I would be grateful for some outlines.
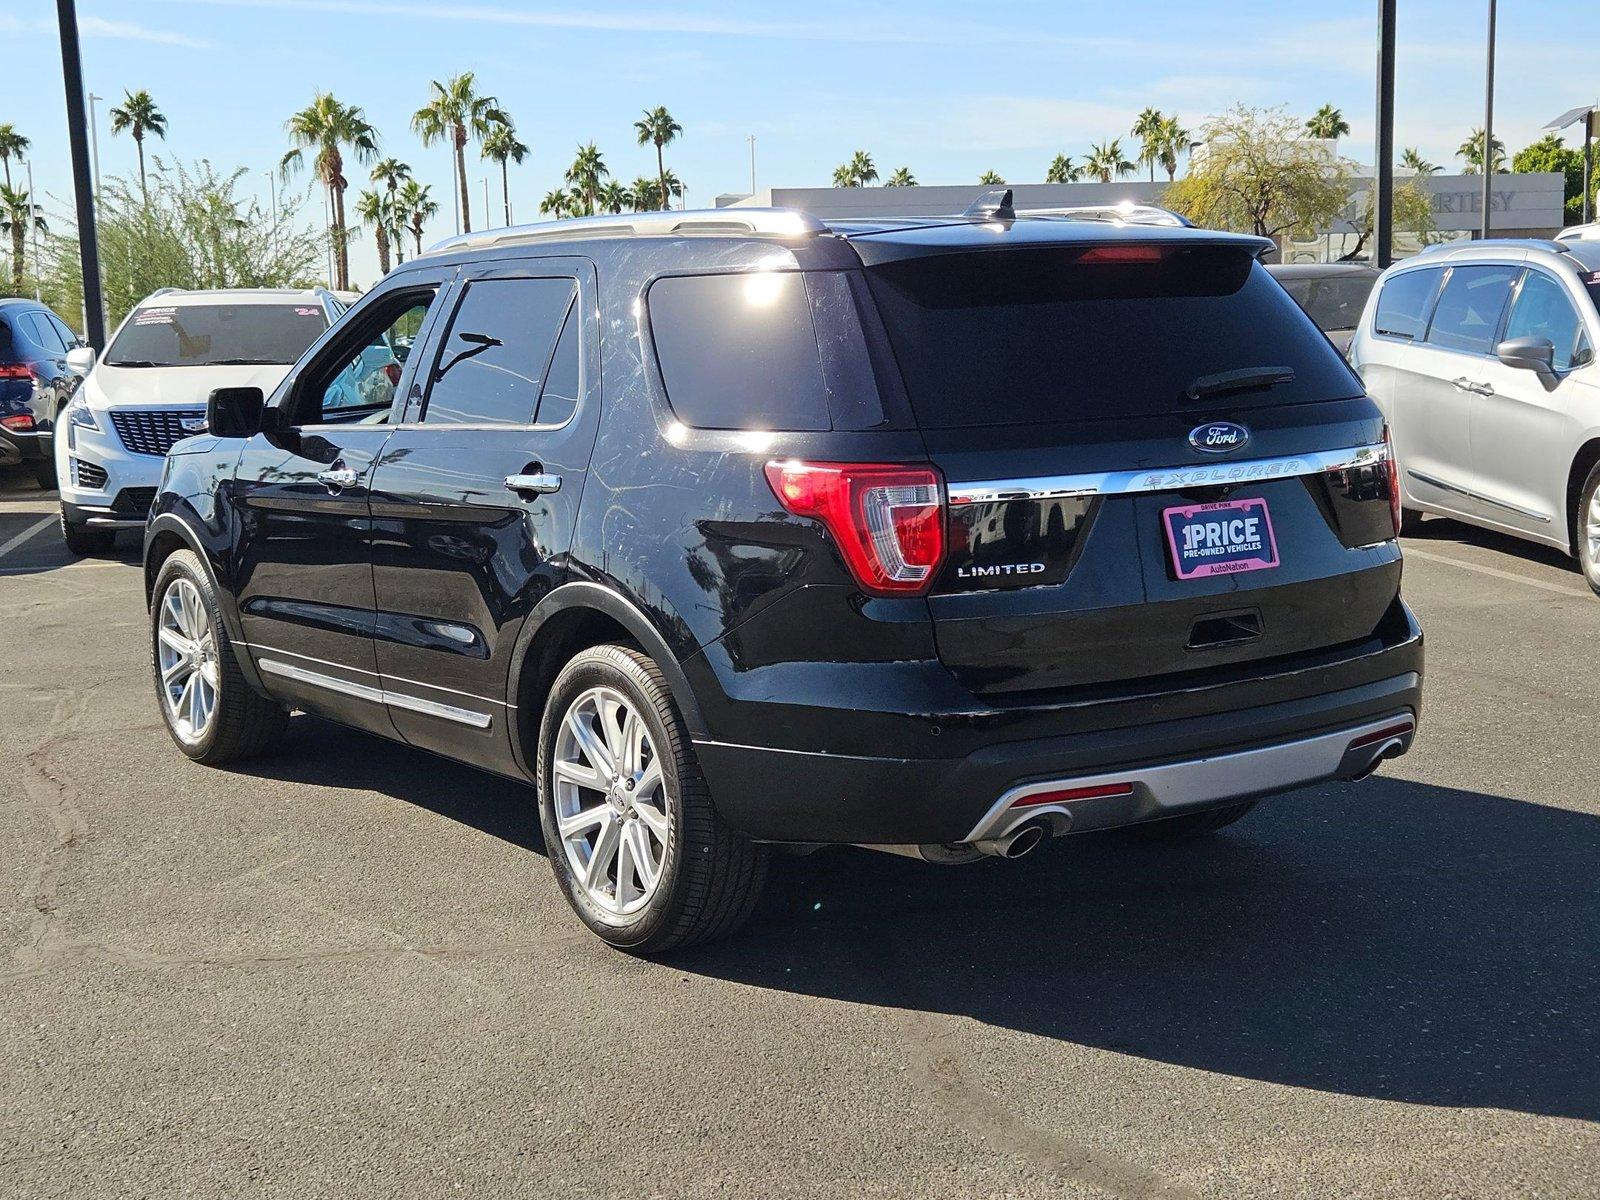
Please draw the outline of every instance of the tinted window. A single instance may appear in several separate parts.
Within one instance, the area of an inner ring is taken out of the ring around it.
[[[1373,285],[1372,277],[1352,274],[1319,278],[1289,280],[1283,281],[1287,291],[1322,330],[1329,331],[1351,330],[1356,327]]]
[[[55,328],[66,349],[72,349],[78,346],[79,340],[76,334],[67,326],[51,313],[47,318]]]
[[[54,325],[45,314],[35,312],[24,315],[22,319],[30,340],[39,348],[49,354],[63,353],[68,347],[62,341]]]
[[[576,287],[571,279],[503,279],[471,282],[451,322],[449,333],[437,359],[423,420],[427,423],[525,425],[534,421],[545,371],[564,316],[572,302]]]
[[[578,306],[574,304],[570,309],[550,364],[535,419],[541,425],[563,425],[576,410],[579,397],[581,369],[579,327],[582,319]]]
[[[1484,354],[1491,352],[1510,290],[1521,268],[1499,265],[1454,267],[1450,272],[1436,306],[1426,339],[1428,343],[1447,349]]]
[[[1511,310],[1504,338],[1541,337],[1551,342],[1554,348],[1554,365],[1557,370],[1567,370],[1573,365],[1583,332],[1582,323],[1563,286],[1556,280],[1540,272],[1530,271],[1526,277]]]
[[[1375,333],[1412,340],[1420,339],[1425,331],[1430,305],[1442,274],[1441,269],[1407,271],[1393,276],[1382,284],[1373,326]]]
[[[12,358],[13,338],[10,322],[16,319],[16,314],[10,316],[0,315],[0,362],[8,361]]]
[[[827,397],[803,274],[792,272],[752,272],[739,274],[665,278],[655,281],[649,292],[650,325],[669,401],[680,421],[698,428],[824,430],[830,427]]]
[[[319,302],[303,304],[188,304],[180,306],[153,305],[136,310],[106,352],[105,363],[111,366],[190,366],[235,364],[292,365],[329,325]]]
[[[335,356],[312,364],[302,378],[298,420],[307,423],[377,420],[390,410],[403,371],[403,356],[397,352],[397,342],[414,337],[435,297],[434,291],[403,293],[375,303],[339,341],[343,349],[330,352]]]
[[[1295,378],[1273,387],[1236,392],[1197,406],[1207,412],[1359,395],[1359,385],[1317,329],[1247,252],[1231,248],[1167,249],[1120,245],[970,253],[922,257],[875,267],[868,271],[917,418],[924,427],[943,428],[1153,415],[1196,406],[1184,394],[1199,377],[1253,367],[1288,367]]]

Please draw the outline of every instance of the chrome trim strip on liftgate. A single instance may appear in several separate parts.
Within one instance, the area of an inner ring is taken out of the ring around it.
[[[1202,487],[1257,483],[1344,469],[1375,466],[1388,460],[1387,446],[1380,444],[1247,461],[1197,464],[1133,471],[1120,471],[1032,477],[1015,479],[948,483],[947,492],[951,506],[1013,500],[1037,500],[1151,493]]]
[[[257,658],[257,666],[261,671],[302,683],[362,699],[448,720],[475,728],[484,729],[490,726],[492,718],[489,714],[444,704],[403,693],[393,692],[383,688],[341,679],[269,658]]]

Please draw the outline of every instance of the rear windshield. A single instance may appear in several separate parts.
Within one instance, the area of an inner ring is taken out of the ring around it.
[[[1214,411],[1359,396],[1361,386],[1311,322],[1248,254],[1232,248],[1196,247],[1174,250],[1122,245],[919,257],[873,267],[867,272],[920,425],[937,428],[1148,416],[1190,408]],[[1281,367],[1293,372],[1292,381],[1190,401],[1185,393],[1199,380],[1225,372]]]
[[[1352,330],[1357,326],[1374,282],[1374,277],[1354,275],[1315,278],[1279,279],[1284,288],[1321,329],[1328,331]]]
[[[291,364],[328,328],[328,318],[319,304],[282,304],[150,306],[136,310],[107,351],[105,362],[112,367]]]

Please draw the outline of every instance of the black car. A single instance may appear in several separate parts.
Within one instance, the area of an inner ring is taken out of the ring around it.
[[[81,381],[82,373],[67,362],[68,353],[85,345],[48,307],[28,299],[0,299],[0,466],[29,465],[41,487],[55,487],[52,435],[54,419]]]
[[[164,719],[187,756],[215,764],[263,749],[297,708],[534,784],[551,867],[578,915],[613,945],[652,953],[733,928],[755,904],[770,844],[854,843],[949,863],[1024,853],[1045,836],[1139,824],[1164,836],[1207,833],[1240,818],[1261,796],[1320,781],[1358,779],[1410,746],[1420,709],[1422,634],[1401,597],[1394,482],[1381,415],[1338,355],[1257,262],[1268,241],[1195,229],[1013,215],[1001,205],[972,217],[822,223],[795,212],[740,209],[597,218],[463,235],[392,272],[313,347],[269,398],[250,388],[214,392],[206,432],[173,448],[145,537],[155,680]],[[366,408],[326,407],[366,347],[407,336],[415,348]]]
[[[1365,265],[1349,263],[1290,263],[1269,265],[1268,270],[1328,337],[1341,354],[1347,352],[1370,295],[1381,275],[1380,271]]]

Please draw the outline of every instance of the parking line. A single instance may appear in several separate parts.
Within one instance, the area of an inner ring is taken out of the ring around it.
[[[24,543],[48,526],[54,524],[58,518],[52,515],[43,518],[32,526],[0,545],[0,558]]]
[[[1589,592],[1523,576],[1479,564],[1462,561],[1446,556],[1405,546],[1402,555],[1407,558],[1418,558],[1427,561],[1436,562],[1504,580],[1571,597],[1588,598]]]

